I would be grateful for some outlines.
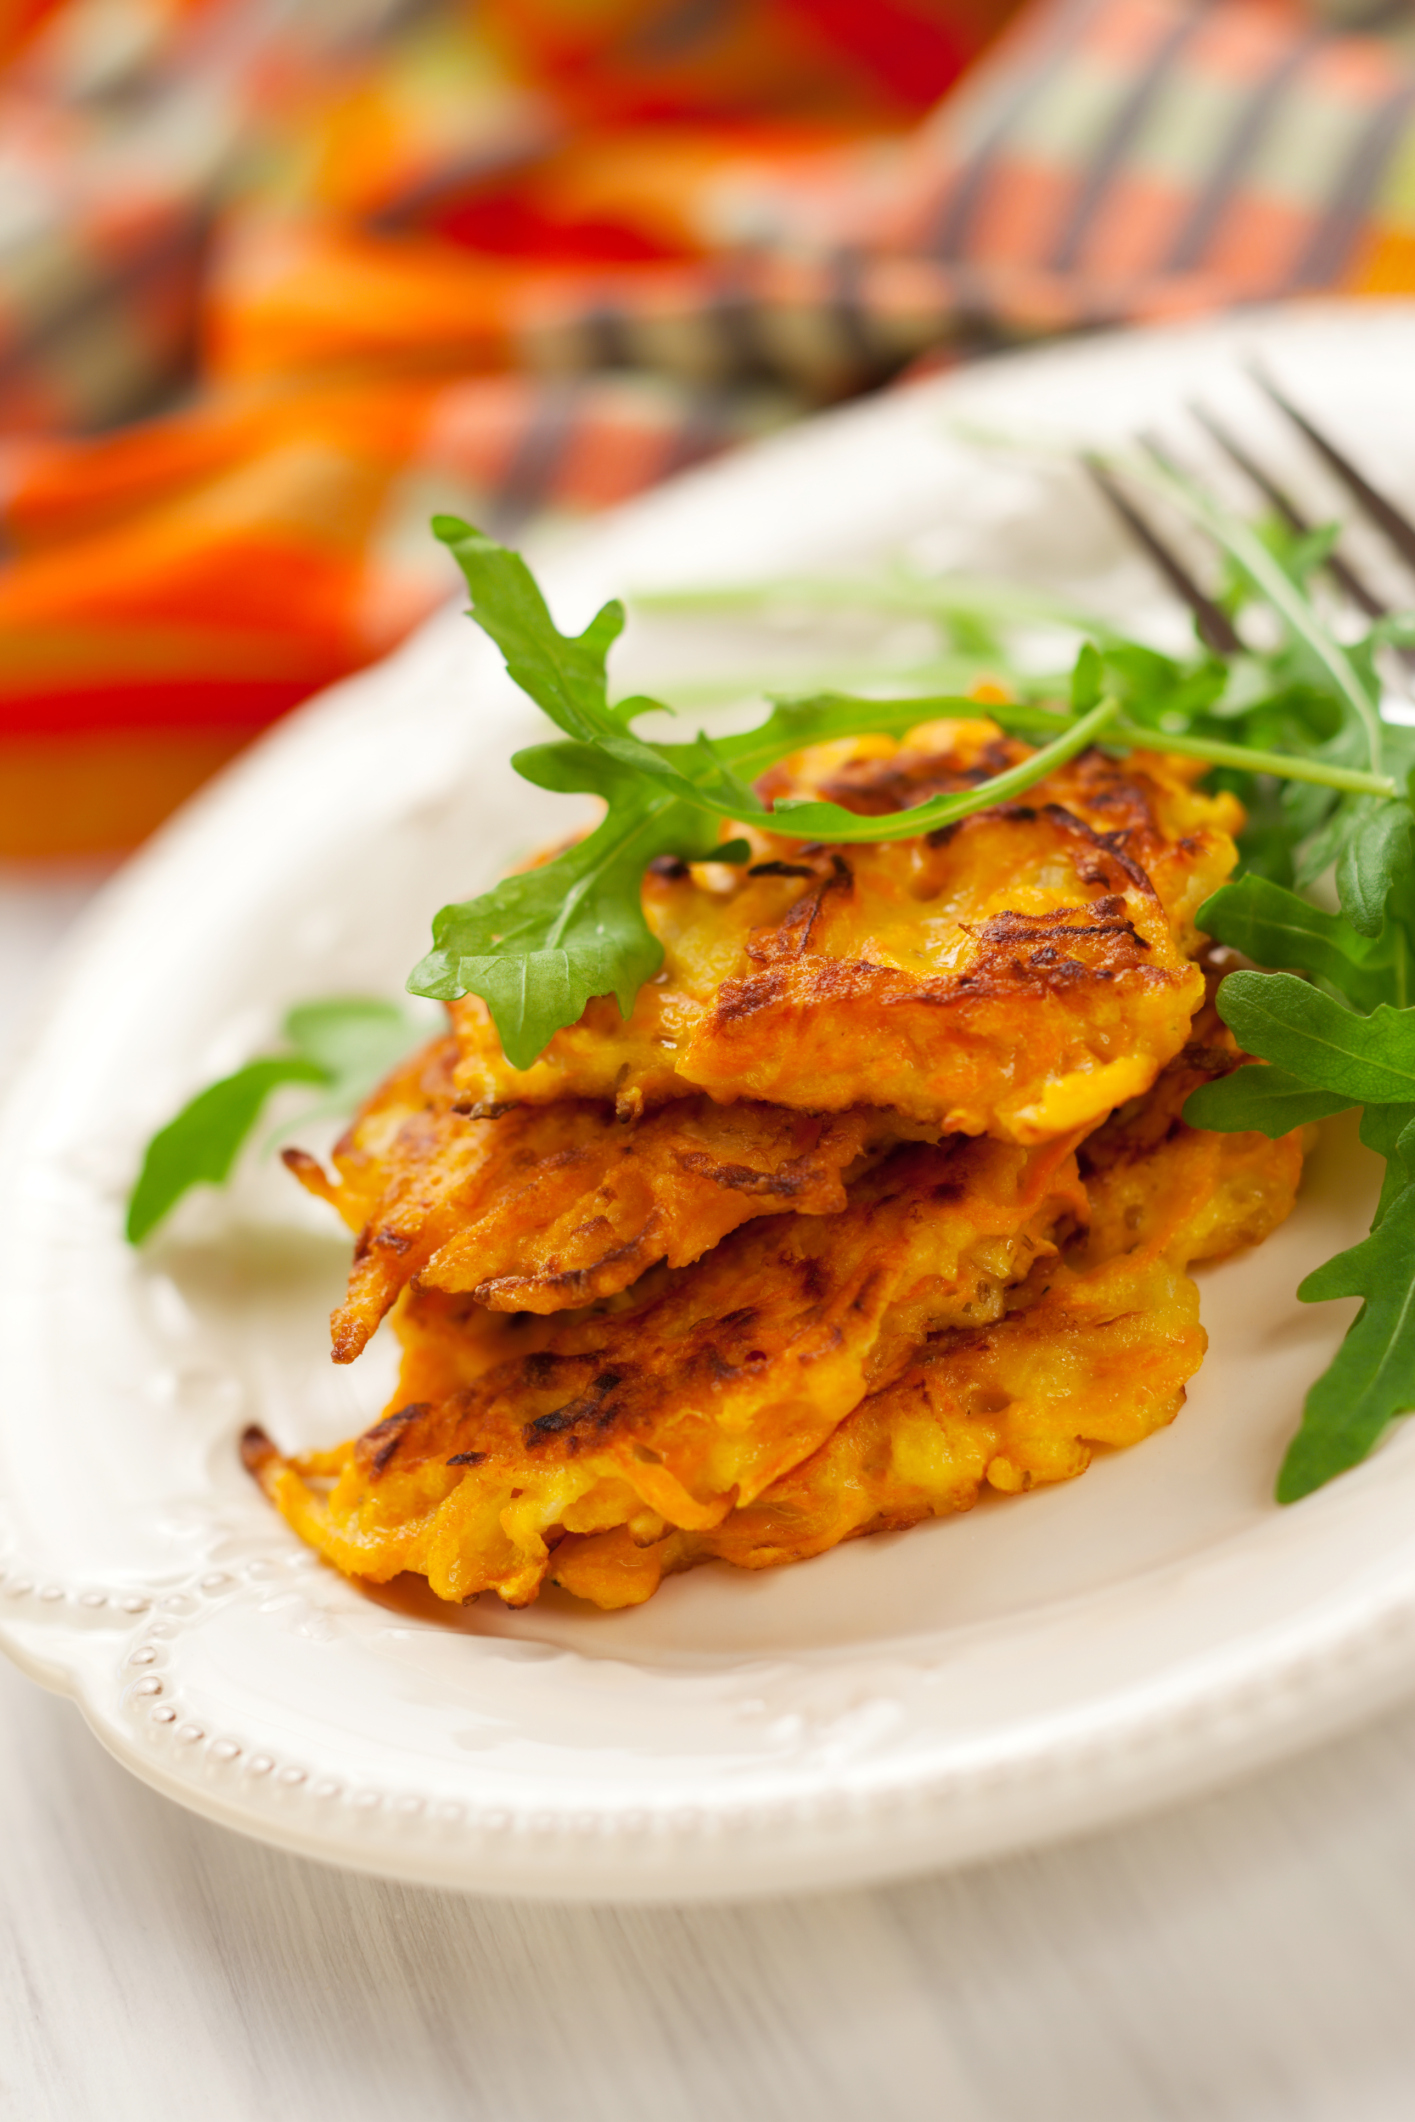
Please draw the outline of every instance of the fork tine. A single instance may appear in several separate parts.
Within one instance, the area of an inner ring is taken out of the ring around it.
[[[1261,368],[1254,364],[1248,370],[1255,383],[1307,439],[1336,476],[1378,526],[1408,565],[1415,571],[1415,524],[1370,484],[1350,460],[1300,411]]]
[[[1180,559],[1164,543],[1137,510],[1102,463],[1092,455],[1086,453],[1081,461],[1095,485],[1135,539],[1152,559],[1168,583],[1193,612],[1200,637],[1213,652],[1224,655],[1241,653],[1244,645],[1227,614],[1203,590]]]
[[[1199,404],[1190,404],[1191,415],[1208,433],[1217,445],[1265,497],[1290,528],[1300,536],[1310,532],[1313,526],[1288,495],[1206,408]],[[1325,570],[1349,598],[1371,618],[1385,617],[1388,608],[1338,552],[1333,551],[1324,562]]]

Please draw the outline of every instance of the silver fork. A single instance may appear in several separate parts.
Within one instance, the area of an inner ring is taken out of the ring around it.
[[[1183,557],[1168,543],[1127,492],[1113,469],[1093,454],[1082,459],[1089,476],[1130,535],[1193,614],[1199,636],[1213,652],[1226,655],[1242,651],[1244,644],[1227,613],[1205,590]],[[1266,372],[1254,365],[1247,370],[1253,382],[1311,449],[1407,567],[1415,574],[1415,524],[1362,472]],[[1210,439],[1295,534],[1306,535],[1316,527],[1287,490],[1232,431],[1201,404],[1192,404],[1188,410]],[[1322,571],[1342,597],[1372,621],[1389,615],[1390,606],[1338,549],[1326,556]],[[1172,461],[1152,439],[1142,444],[1164,469],[1173,469]],[[1415,650],[1396,651],[1408,668],[1415,669]]]

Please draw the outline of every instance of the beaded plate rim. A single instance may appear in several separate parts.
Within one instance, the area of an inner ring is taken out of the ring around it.
[[[295,1585],[317,1565],[304,1551],[90,1583],[27,1561],[18,1502],[0,1486],[0,1646],[39,1682],[71,1695],[104,1744],[146,1782],[206,1817],[311,1857],[403,1878],[551,1899],[693,1899],[840,1885],[978,1857],[1099,1826],[1219,1783],[1335,1733],[1415,1687],[1415,1540],[1392,1539],[1375,1571],[1355,1567],[1362,1512],[1383,1481],[1415,1485],[1415,1453],[1398,1440],[1381,1465],[1350,1478],[1339,1505],[1354,1558],[1346,1587],[1269,1627],[1250,1626],[1226,1655],[1180,1661],[1156,1689],[1096,1695],[1068,1732],[1040,1718],[1036,1732],[949,1762],[883,1754],[867,1772],[798,1771],[769,1802],[557,1807],[539,1795],[524,1805],[448,1799],[415,1782],[375,1784],[347,1773],[335,1737],[325,1757],[285,1755],[188,1701],[168,1665],[206,1616],[269,1581]],[[405,651],[301,713],[208,791],[133,864],[83,925],[50,1006],[51,1021],[110,927],[116,935],[142,891],[181,875],[199,831],[308,764],[317,746],[394,705],[398,688],[443,670],[452,630],[440,614]],[[793,473],[816,456],[868,446],[871,436],[968,408],[967,374],[824,418],[624,510],[583,537],[562,564],[680,529],[694,498]],[[1350,309],[1327,306],[1132,335],[1091,352],[1074,346],[1009,357],[992,366],[1021,403],[1076,363],[1155,359],[1184,376],[1190,356],[1340,343]],[[1380,361],[1415,352],[1415,305],[1390,304],[1373,346],[1371,305],[1362,306],[1363,358]],[[34,1085],[35,1062],[18,1070],[7,1126]],[[0,1333],[17,1331],[15,1316],[0,1309]],[[1337,1522],[1319,1506],[1311,1525]]]

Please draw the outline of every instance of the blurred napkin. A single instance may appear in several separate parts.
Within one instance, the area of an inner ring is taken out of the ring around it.
[[[810,408],[1009,340],[1322,290],[1415,292],[1415,11],[1284,0],[923,0],[297,0],[13,0],[0,27],[0,855],[73,854],[129,846],[257,729],[313,691],[385,651],[454,586],[425,522],[434,509],[458,510],[503,535],[604,506]]]

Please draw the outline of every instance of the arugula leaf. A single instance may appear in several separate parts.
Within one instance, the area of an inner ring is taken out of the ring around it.
[[[664,953],[642,917],[641,888],[644,869],[656,855],[671,853],[689,861],[743,859],[744,843],[719,841],[716,804],[708,814],[653,789],[647,794],[635,776],[598,747],[560,743],[522,751],[514,761],[523,776],[551,789],[599,793],[609,806],[606,817],[588,837],[537,868],[513,875],[474,900],[447,905],[433,918],[433,949],[415,966],[407,984],[412,993],[448,1001],[472,992],[486,1000],[508,1061],[517,1068],[530,1068],[558,1029],[577,1022],[589,1000],[612,992],[627,1018],[639,988],[657,972]],[[985,807],[1031,785],[1053,766],[1083,747],[1115,710],[1108,701],[1035,756],[975,789],[943,797],[893,819],[865,818],[840,810],[850,830],[832,837],[863,840],[912,836]],[[836,813],[835,805],[802,804],[783,829],[795,837],[814,838],[813,813]],[[807,741],[778,709],[777,757]],[[751,756],[751,732],[742,747]]]
[[[1236,836],[1239,853],[1238,876],[1256,875],[1288,888],[1295,878],[1291,828],[1281,790],[1266,777],[1250,776],[1230,770],[1217,773],[1212,777],[1215,784],[1238,796],[1244,805],[1245,823]]]
[[[662,951],[643,919],[640,896],[645,865],[660,853],[691,860],[732,857],[720,839],[720,821],[769,816],[739,769],[752,774],[811,741],[875,727],[899,731],[957,701],[861,703],[828,694],[807,702],[779,702],[761,728],[713,744],[703,735],[692,745],[649,745],[628,733],[628,724],[659,704],[641,696],[609,707],[606,654],[623,625],[620,607],[607,604],[580,636],[561,635],[525,561],[458,519],[442,517],[433,526],[458,559],[468,583],[472,615],[502,650],[511,674],[570,739],[529,748],[512,760],[519,773],[542,787],[601,795],[607,815],[587,839],[472,900],[441,908],[433,923],[433,946],[407,982],[412,992],[447,1000],[472,992],[486,1000],[511,1065],[528,1068],[558,1029],[578,1021],[589,999],[613,993],[626,1016],[638,990],[662,963]],[[1078,719],[1065,719],[1050,745],[980,788],[951,794],[896,818],[864,820],[835,806],[805,804],[769,813],[773,829],[801,839],[818,837],[812,811],[844,821],[840,837],[861,840],[914,836],[1019,792],[1085,746],[1118,712],[1110,699]]]
[[[127,1206],[126,1237],[137,1246],[190,1188],[199,1183],[224,1184],[236,1157],[272,1090],[289,1082],[328,1083],[328,1074],[319,1064],[296,1056],[256,1060],[199,1093],[148,1142],[141,1170]]]
[[[1288,803],[1301,844],[1295,866],[1299,886],[1313,884],[1331,864],[1340,862],[1350,838],[1362,832],[1376,813],[1370,802],[1357,800],[1363,793],[1350,768],[1365,755],[1359,731],[1350,722],[1327,741],[1311,747],[1312,761],[1319,767],[1337,769],[1323,775],[1330,787],[1348,791],[1323,809],[1321,803],[1308,810],[1288,792]],[[1385,795],[1398,795],[1406,788],[1411,764],[1415,762],[1415,730],[1392,724],[1383,726]],[[1371,785],[1364,793],[1378,796],[1383,791]]]
[[[198,1183],[223,1184],[272,1091],[284,1085],[301,1082],[326,1088],[329,1097],[311,1110],[351,1110],[414,1042],[418,1031],[399,1006],[371,998],[338,998],[298,1006],[290,1011],[282,1027],[294,1053],[259,1058],[200,1092],[150,1140],[127,1208],[126,1235],[130,1244],[139,1245],[187,1192]]]
[[[719,842],[717,816],[643,787],[632,770],[594,746],[560,743],[524,749],[512,761],[524,779],[557,792],[592,792],[605,798],[608,815],[590,835],[541,866],[511,876],[475,899],[443,907],[433,921],[434,946],[409,977],[410,992],[446,1001],[474,992],[487,1002],[510,1064],[529,1068],[557,1029],[577,1021],[590,998],[613,993],[626,1017],[638,990],[660,967],[663,951],[642,917],[641,886],[645,866],[660,853],[687,860],[734,859],[734,845]],[[942,711],[977,713],[977,703],[949,696],[883,703],[829,694],[802,701],[781,701],[758,728],[719,740],[717,750],[732,766],[753,774],[811,743],[877,728],[897,734]],[[693,747],[659,748],[691,765]]]
[[[1226,677],[1224,664],[1207,655],[1192,670],[1097,628],[1100,643],[1083,642],[1071,680],[1071,713],[1018,702],[995,710],[1003,725],[1047,740],[1034,755],[976,789],[959,791],[886,818],[864,818],[832,803],[787,798],[768,814],[750,783],[763,768],[808,743],[880,729],[898,734],[936,714],[976,716],[979,703],[950,696],[880,702],[831,693],[777,704],[764,724],[741,735],[685,744],[651,744],[632,734],[630,724],[661,704],[640,695],[610,706],[606,657],[623,624],[622,607],[608,603],[579,636],[561,635],[522,557],[456,518],[439,517],[433,526],[463,567],[474,618],[502,650],[509,671],[570,740],[524,750],[512,763],[539,786],[601,795],[608,814],[586,842],[472,900],[442,908],[434,923],[433,948],[409,976],[411,991],[447,1000],[472,991],[486,999],[512,1065],[528,1068],[557,1030],[578,1020],[590,998],[613,993],[625,1014],[662,959],[638,904],[643,865],[661,853],[692,860],[722,855],[720,821],[769,819],[772,832],[798,839],[868,842],[918,836],[1018,794],[1101,736],[1122,748],[1162,744],[1232,770],[1247,787],[1265,773],[1315,783],[1321,822],[1341,792],[1363,799],[1397,793],[1391,777],[1350,762],[1364,743],[1348,699],[1289,684],[1260,710],[1277,734],[1308,738],[1302,715],[1315,712],[1341,758],[1265,751],[1180,723],[1214,723]],[[1112,673],[1138,721],[1123,721]]]
[[[482,896],[441,908],[433,923],[433,946],[407,981],[411,992],[446,1001],[474,992],[487,1002],[510,1064],[529,1068],[557,1029],[576,1022],[591,998],[613,993],[627,1016],[639,987],[659,969],[663,951],[642,918],[641,887],[646,864],[662,853],[692,861],[743,859],[746,845],[719,841],[718,809],[681,801],[596,744],[553,743],[520,751],[512,761],[523,778],[557,792],[599,794],[608,813],[591,834],[542,865],[506,878]],[[934,714],[963,705],[952,697],[882,703],[824,694],[809,700],[780,702],[758,728],[718,741],[718,761],[751,775],[812,742],[874,728],[899,733]],[[698,763],[696,746],[656,746],[687,780]]]
[[[1218,990],[1217,1009],[1246,1051],[1286,1069],[1312,1087],[1341,1094],[1346,1103],[1397,1103],[1415,1101],[1415,1010],[1397,1010],[1384,1003],[1362,1017],[1290,973],[1244,972],[1229,975]]]
[[[1182,1116],[1189,1125],[1217,1132],[1259,1131],[1275,1140],[1293,1130],[1346,1109],[1352,1101],[1341,1094],[1311,1088],[1304,1080],[1283,1069],[1265,1064],[1250,1064],[1200,1086],[1187,1098]]]
[[[1080,648],[1073,670],[1070,688],[1070,704],[1074,714],[1083,714],[1098,705],[1104,694],[1105,664],[1095,644],[1087,640]]]
[[[1415,1255],[1415,1184],[1401,1188],[1368,1239],[1318,1268],[1302,1282],[1296,1294],[1306,1303],[1361,1296],[1365,1302],[1332,1364],[1307,1394],[1302,1426],[1286,1454],[1276,1487],[1279,1502],[1295,1502],[1366,1457],[1394,1418],[1415,1409],[1415,1281],[1410,1268]]]
[[[1336,869],[1337,892],[1344,915],[1360,936],[1371,938],[1379,936],[1384,925],[1387,903],[1393,890],[1415,870],[1415,820],[1406,804],[1387,802],[1363,817],[1344,845]]]
[[[300,1056],[325,1069],[329,1094],[303,1113],[300,1122],[327,1112],[353,1112],[418,1041],[424,1031],[399,1004],[378,998],[338,997],[296,1005],[287,1014],[281,1030]]]
[[[459,561],[472,596],[471,615],[503,651],[511,677],[573,738],[589,741],[606,757],[657,782],[680,799],[732,821],[767,815],[758,796],[731,768],[738,755],[729,743],[716,743],[701,734],[693,747],[648,744],[624,733],[625,724],[662,704],[638,695],[611,711],[607,705],[607,652],[623,627],[622,605],[606,605],[580,637],[560,634],[525,560],[456,518],[436,517],[433,527]],[[1081,749],[1118,713],[1118,701],[1096,707],[1056,737],[1045,759],[1038,756],[1001,775],[980,798],[977,790],[941,797],[908,813],[865,821],[842,807],[794,798],[772,811],[773,828],[803,839],[870,840],[913,837],[1018,792]],[[1088,644],[1082,651],[1077,670],[1088,675],[1100,667],[1097,652]],[[575,771],[589,770],[581,753]]]
[[[1382,1191],[1372,1225],[1373,1229],[1380,1223],[1391,1201],[1415,1175],[1415,1105],[1393,1105],[1367,1106],[1363,1113],[1359,1136],[1364,1145],[1386,1160]]]
[[[699,861],[719,854],[717,818],[679,802],[592,746],[552,745],[517,755],[518,769],[544,787],[601,794],[608,805],[607,816],[591,834],[539,867],[511,875],[477,899],[443,907],[433,921],[433,949],[412,972],[410,991],[448,1001],[472,992],[487,1001],[510,1065],[528,1069],[558,1028],[577,1022],[590,998],[613,993],[627,1017],[639,988],[658,971],[664,952],[642,917],[641,888],[646,864],[662,853]]]
[[[606,603],[580,636],[563,636],[555,626],[535,578],[521,556],[456,517],[441,515],[432,518],[432,531],[457,559],[469,587],[472,616],[502,651],[510,676],[568,736],[580,739],[616,734],[620,726],[607,704],[606,658],[610,647],[624,629],[624,606],[617,601]]]
[[[595,743],[622,764],[659,781],[681,797],[714,796],[721,814],[737,817],[759,813],[763,807],[753,791],[725,768],[706,736],[691,748],[698,790],[680,773],[662,748],[646,744],[628,733],[628,724],[640,714],[662,710],[662,703],[639,695],[611,710],[607,698],[607,655],[624,626],[624,608],[617,600],[606,604],[579,636],[565,636],[558,631],[533,575],[520,555],[455,517],[436,516],[432,529],[458,560],[471,596],[470,614],[502,651],[509,675],[571,739]]]
[[[1343,915],[1329,913],[1270,880],[1250,874],[1210,895],[1195,918],[1200,929],[1265,966],[1304,971],[1333,985],[1359,1008],[1371,1008],[1388,995],[1388,976],[1368,940],[1357,934]]]

